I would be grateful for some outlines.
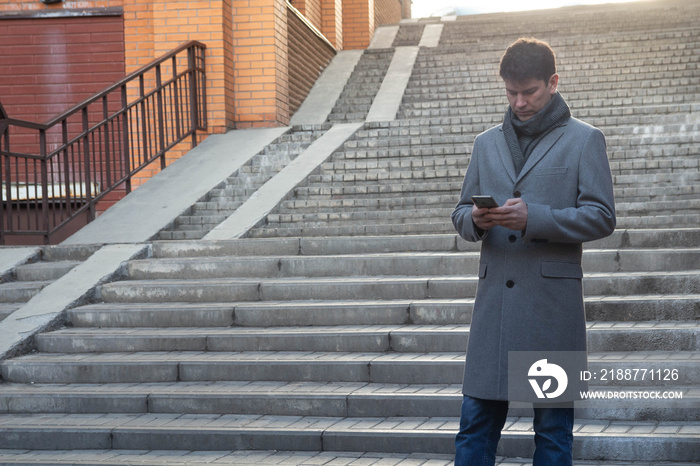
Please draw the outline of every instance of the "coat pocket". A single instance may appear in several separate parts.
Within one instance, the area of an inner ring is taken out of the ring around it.
[[[549,261],[541,261],[541,272],[542,276],[550,278],[568,278],[583,279],[583,274],[581,264],[569,262]]]

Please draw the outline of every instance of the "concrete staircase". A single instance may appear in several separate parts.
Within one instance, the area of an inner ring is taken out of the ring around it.
[[[692,465],[700,460],[700,236],[698,154],[700,9],[694,2],[670,1],[520,14],[487,15],[444,21],[439,47],[421,47],[395,120],[366,123],[244,239],[221,241],[176,241],[171,239],[200,238],[233,209],[233,197],[253,194],[236,188],[243,173],[263,184],[270,174],[257,178],[262,153],[173,224],[148,246],[147,258],[127,261],[119,280],[98,285],[93,302],[68,310],[67,327],[35,336],[36,351],[0,362],[0,462],[8,464],[190,464],[198,461],[231,464],[450,464],[461,399],[460,384],[476,283],[478,247],[455,236],[449,217],[460,190],[474,135],[500,122],[506,104],[495,74],[499,55],[517,30],[549,39],[559,56],[563,92],[574,114],[600,127],[607,135],[621,226],[612,237],[586,245],[583,260],[591,371],[642,368],[660,373],[676,369],[676,380],[623,382],[626,390],[669,390],[682,393],[683,400],[595,400],[578,405],[574,453],[578,465]],[[324,126],[293,128],[265,152],[298,154],[335,122],[364,121],[388,70],[394,48],[366,50]],[[532,453],[531,409],[513,405],[499,449],[501,466],[525,465]],[[417,45],[423,24],[402,23],[391,47]],[[12,285],[0,284],[0,300],[12,301]]]
[[[364,121],[379,90],[394,53],[394,49],[368,49],[363,54],[353,71],[348,82],[328,117],[328,122],[334,123]]]
[[[331,125],[309,125],[292,128],[268,146],[213,190],[209,192],[158,234],[158,239],[167,240],[180,240],[201,239],[211,230],[225,220],[259,189],[313,143]]]
[[[37,352],[3,362],[0,404],[6,411],[0,429],[1,448],[112,449],[125,450],[228,450],[232,449],[362,451],[390,453],[450,453],[459,410],[461,373],[476,282],[477,249],[452,235],[416,235],[408,236],[251,239],[223,242],[154,242],[151,259],[129,261],[125,279],[99,287],[100,303],[78,307],[69,312],[70,328],[37,336]],[[697,326],[700,280],[698,273],[700,229],[681,231],[622,230],[585,253],[591,370],[626,367],[632,362],[651,370],[678,369],[680,378],[666,387],[684,391],[685,403],[700,402]],[[693,462],[700,454],[696,412],[652,401],[623,403],[608,401],[580,408],[576,429],[576,457],[580,459]],[[531,455],[528,409],[513,408],[500,453],[523,458]],[[638,389],[659,388],[648,381]]]
[[[63,276],[94,253],[100,247],[96,245],[88,245],[86,246],[49,246],[42,249],[28,259],[24,264],[14,267],[10,273],[0,277],[0,322],[27,302],[44,288]]]

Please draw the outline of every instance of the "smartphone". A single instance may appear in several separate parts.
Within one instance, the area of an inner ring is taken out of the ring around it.
[[[475,195],[470,198],[478,208],[491,208],[498,207],[498,203],[494,200],[492,196],[488,195]]]

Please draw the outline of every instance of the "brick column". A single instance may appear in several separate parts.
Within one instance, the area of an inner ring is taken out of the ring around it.
[[[287,11],[286,0],[232,0],[234,69],[235,123],[237,128],[254,127],[269,127],[289,124],[288,52]]]
[[[124,0],[125,57],[127,74],[134,71],[189,40],[199,40],[207,45],[206,57],[208,125],[210,133],[220,133],[233,126],[233,56],[231,40],[231,0],[192,1],[188,0],[171,1],[167,0]]]
[[[196,40],[206,43],[207,113],[208,133],[222,133],[234,126],[233,71],[233,55],[231,37],[231,0],[124,0],[125,57],[126,65],[126,72],[130,73],[167,53],[187,41]],[[136,187],[160,171],[160,161],[155,161],[137,175],[132,181],[132,186]],[[186,141],[170,149],[165,156],[167,166],[190,150],[190,142]],[[138,90],[133,85],[130,90],[133,94]],[[147,79],[153,79],[153,73],[149,73]]]
[[[339,50],[343,48],[343,0],[321,0],[321,31],[328,40]]]
[[[343,0],[343,22],[344,26],[343,33],[343,49],[364,49],[368,47],[375,28],[374,21],[374,0]]]

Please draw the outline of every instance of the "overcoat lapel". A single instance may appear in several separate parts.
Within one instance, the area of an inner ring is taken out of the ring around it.
[[[547,153],[561,137],[564,133],[565,124],[554,129],[539,142],[527,159],[526,162],[517,178],[518,181],[524,177]]]
[[[510,178],[511,182],[515,183],[516,177],[515,168],[511,154],[506,141],[505,136],[501,127],[499,135],[496,139],[496,145],[497,151],[504,166],[506,172]]]

